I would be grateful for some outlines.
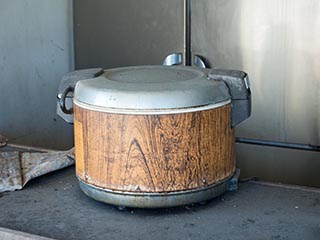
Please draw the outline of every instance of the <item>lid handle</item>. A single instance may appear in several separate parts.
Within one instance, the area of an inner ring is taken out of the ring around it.
[[[194,55],[193,61],[193,65],[204,69],[207,68],[207,65],[205,60],[199,55]]]
[[[181,65],[183,61],[183,58],[182,53],[173,53],[166,56],[165,60],[164,60],[162,65],[166,66]]]
[[[229,89],[229,93],[231,97],[232,101],[231,110],[232,111],[231,115],[232,121],[231,125],[234,127],[246,119],[251,115],[251,95],[250,84],[248,76],[245,72],[236,70],[222,70],[216,69],[210,71],[208,75],[209,79],[219,81],[223,81]]]
[[[62,93],[57,94],[57,97],[60,108],[61,109],[63,113],[68,114],[73,114],[73,107],[69,108],[66,107],[66,99],[68,94],[71,93],[73,94],[74,90],[74,88],[75,87],[69,86],[65,89],[64,89]],[[73,97],[72,95],[71,98]]]
[[[87,69],[74,71],[67,74],[62,78],[57,95],[57,108],[56,113],[67,122],[69,123],[73,123],[73,105],[69,108],[66,107],[66,98],[68,98],[68,93],[73,99],[73,94],[76,83],[81,80],[89,79],[97,77],[104,73],[103,69],[101,68],[95,68],[91,69]]]

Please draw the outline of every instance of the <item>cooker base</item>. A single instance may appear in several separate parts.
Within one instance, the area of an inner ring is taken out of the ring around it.
[[[236,190],[235,183],[237,184],[238,174],[239,176],[238,169],[235,174],[228,178],[208,187],[191,190],[171,192],[165,193],[141,193],[129,192],[115,191],[113,190],[100,188],[84,182],[80,179],[79,180],[80,187],[85,194],[90,197],[98,201],[118,206],[130,207],[135,208],[161,208],[181,206],[204,201],[209,200],[218,196],[222,194],[228,190]]]

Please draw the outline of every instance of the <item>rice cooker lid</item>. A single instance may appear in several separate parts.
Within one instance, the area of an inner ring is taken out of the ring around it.
[[[216,81],[209,78],[207,70],[198,68],[182,66],[138,66],[136,67],[128,67],[105,70],[103,74],[95,78],[79,81],[75,87],[74,98],[74,104],[88,109],[100,111],[122,113],[139,113],[144,114],[148,113],[152,114],[165,113],[198,111],[204,109],[210,109],[222,106],[231,102],[231,97],[224,81]]]

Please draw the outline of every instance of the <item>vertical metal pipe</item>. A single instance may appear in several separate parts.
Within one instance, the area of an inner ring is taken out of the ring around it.
[[[187,66],[191,66],[191,19],[190,0],[184,0],[184,64]]]

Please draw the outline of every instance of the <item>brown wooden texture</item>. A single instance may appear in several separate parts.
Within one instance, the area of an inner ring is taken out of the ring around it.
[[[75,124],[76,174],[85,182],[103,188],[122,191],[145,192],[166,192],[195,189],[213,184],[230,176],[235,171],[234,138],[234,132],[230,125],[230,104],[216,109],[189,113],[162,115],[128,115],[105,113],[85,109],[75,106]]]

